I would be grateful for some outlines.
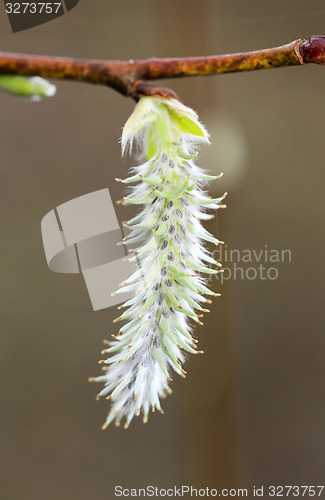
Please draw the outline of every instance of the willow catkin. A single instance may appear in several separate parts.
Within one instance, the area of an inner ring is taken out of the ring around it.
[[[143,414],[143,421],[147,422],[149,409],[162,411],[160,399],[170,392],[171,370],[184,377],[183,364],[186,352],[196,354],[202,352],[197,350],[190,320],[201,324],[200,318],[207,310],[204,305],[212,302],[203,295],[220,295],[207,289],[205,275],[219,272],[211,265],[219,265],[204,246],[204,241],[217,245],[222,242],[205,230],[200,221],[214,217],[207,214],[205,209],[217,209],[225,206],[221,204],[224,197],[212,199],[205,194],[202,188],[207,181],[218,178],[206,174],[194,161],[198,143],[209,143],[208,135],[194,111],[174,99],[166,99],[159,97],[142,97],[124,127],[122,137],[122,152],[136,144],[144,163],[132,168],[132,176],[124,180],[116,179],[127,184],[135,183],[121,203],[143,205],[141,212],[124,224],[132,230],[125,241],[135,254],[130,260],[138,264],[132,276],[124,282],[116,293],[125,291],[134,292],[134,296],[119,308],[125,308],[123,314],[114,321],[125,321],[117,336],[103,352],[111,356],[99,362],[107,365],[105,374],[89,380],[106,384],[97,397],[105,396],[111,400],[110,411],[103,426],[105,429],[114,419],[117,426],[124,417],[126,428],[135,415]]]

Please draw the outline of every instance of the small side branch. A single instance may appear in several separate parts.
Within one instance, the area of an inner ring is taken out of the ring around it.
[[[83,60],[79,59],[43,56],[26,55],[0,52],[0,74],[5,74],[31,76],[78,81],[104,85],[112,88],[126,96],[130,96],[137,100],[142,95],[161,95],[165,97],[177,97],[173,91],[167,88],[158,87],[146,82],[161,79],[192,76],[204,76],[225,73],[248,71],[296,65],[303,65],[307,63],[325,64],[325,35],[312,36],[309,40],[300,39],[279,47],[242,53],[191,58],[153,59],[134,61]]]

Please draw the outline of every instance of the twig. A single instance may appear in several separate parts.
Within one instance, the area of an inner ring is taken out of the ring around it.
[[[109,86],[126,96],[130,96],[137,100],[142,95],[161,95],[165,97],[178,97],[173,91],[167,88],[158,87],[147,82],[152,80],[190,76],[203,76],[224,73],[247,71],[295,65],[302,65],[308,63],[325,64],[325,35],[312,36],[309,40],[300,39],[279,47],[243,53],[224,55],[189,58],[156,59],[121,61],[87,60],[57,57],[28,55],[0,52],[0,74],[10,74],[32,76],[79,81]]]

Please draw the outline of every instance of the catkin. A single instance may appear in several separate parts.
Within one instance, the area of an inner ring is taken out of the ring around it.
[[[162,411],[161,399],[171,392],[169,385],[173,371],[185,377],[183,366],[186,353],[199,354],[193,332],[193,322],[201,324],[201,315],[209,310],[204,306],[211,301],[204,295],[219,295],[209,290],[204,275],[218,273],[214,265],[219,265],[205,247],[205,241],[217,245],[222,243],[202,226],[201,221],[211,218],[206,209],[221,209],[224,196],[216,199],[209,198],[203,190],[204,183],[217,178],[207,174],[195,164],[196,148],[201,143],[209,143],[208,135],[194,111],[174,99],[166,99],[159,97],[142,97],[124,128],[122,136],[122,152],[136,144],[142,163],[132,169],[130,177],[120,181],[132,185],[122,203],[142,206],[141,211],[125,224],[131,229],[126,241],[129,249],[133,249],[134,255],[130,260],[135,263],[135,271],[116,293],[123,291],[133,291],[135,296],[123,304],[124,312],[116,321],[124,321],[119,333],[105,351],[110,357],[101,361],[107,369],[103,375],[90,380],[106,384],[97,397],[105,396],[111,400],[110,412],[102,428],[106,428],[114,419],[117,426],[124,417],[126,428],[134,416],[142,413],[144,422],[148,420],[149,409]]]

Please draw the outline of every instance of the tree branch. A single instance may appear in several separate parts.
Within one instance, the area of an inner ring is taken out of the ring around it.
[[[202,76],[226,73],[247,71],[304,64],[308,63],[325,64],[325,35],[312,36],[309,40],[300,39],[279,47],[243,53],[224,55],[191,58],[153,59],[134,61],[85,60],[69,58],[26,55],[0,52],[0,74],[20,75],[79,81],[108,86],[118,91],[125,96],[130,96],[137,100],[142,95],[161,95],[165,97],[178,97],[173,91],[167,88],[158,87],[147,82],[151,80],[192,76]]]

